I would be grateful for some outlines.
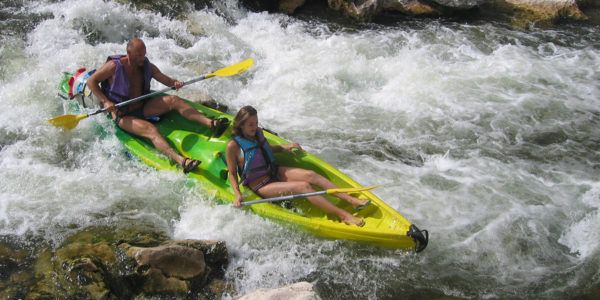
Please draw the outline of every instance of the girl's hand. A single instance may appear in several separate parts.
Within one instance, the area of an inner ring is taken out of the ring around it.
[[[296,149],[301,150],[302,150],[301,146],[297,143],[292,143],[284,146],[284,149],[289,152],[294,153]]]
[[[241,194],[237,194],[239,195],[236,195],[234,200],[233,202],[233,206],[237,208],[238,208],[242,207],[241,203],[243,199],[242,195]]]

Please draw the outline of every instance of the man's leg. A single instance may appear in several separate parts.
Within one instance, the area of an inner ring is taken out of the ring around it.
[[[207,127],[212,129],[212,120],[208,118],[185,102],[180,97],[173,95],[168,95],[164,96],[161,96],[150,99],[144,106],[144,115],[148,117],[151,116],[159,116],[173,110],[175,110],[185,118],[189,120],[194,121]]]
[[[149,139],[153,143],[154,147],[180,165],[182,165],[185,158],[175,151],[168,143],[153,124],[145,120],[131,116],[124,116],[119,121],[118,126],[127,132]]]

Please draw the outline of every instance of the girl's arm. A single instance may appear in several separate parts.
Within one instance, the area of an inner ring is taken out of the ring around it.
[[[284,150],[290,152],[292,152],[294,148],[301,149],[302,149],[300,145],[297,143],[289,143],[291,144],[273,145],[268,144],[270,146],[272,151],[275,152],[280,152]]]
[[[235,141],[231,140],[228,144],[226,150],[226,159],[228,171],[228,178],[234,191],[235,197],[233,204],[236,207],[241,207],[242,195],[239,188],[237,169],[237,156],[239,153],[240,149]]]

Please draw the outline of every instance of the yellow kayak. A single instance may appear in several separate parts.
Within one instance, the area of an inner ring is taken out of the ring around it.
[[[305,199],[275,203],[263,203],[244,206],[258,215],[311,232],[320,237],[349,240],[393,248],[414,249],[418,252],[424,250],[428,242],[428,231],[420,230],[369,190],[355,195],[359,198],[370,200],[372,204],[357,212],[346,202],[331,196],[326,196],[332,203],[365,220],[364,227],[346,225],[335,216],[328,215]],[[174,111],[161,117],[155,124],[163,135],[182,155],[202,161],[198,168],[186,174],[201,186],[204,191],[222,203],[233,203],[234,195],[227,177],[227,168],[225,160],[226,145],[231,138],[231,126],[219,137],[214,137],[209,129],[187,120]],[[279,165],[299,167],[312,170],[322,175],[341,188],[361,188],[360,184],[316,156],[304,151],[298,154],[275,153]],[[129,152],[147,164],[159,170],[170,170],[182,172],[177,165],[159,152],[146,140],[129,134],[117,128],[116,135]],[[210,118],[227,118],[233,121],[232,116],[196,103],[188,101],[190,105]],[[289,142],[265,130],[265,137],[271,145],[285,144]],[[240,187],[245,201],[261,199],[250,190]],[[65,74],[65,79],[60,86],[63,94],[67,94],[69,74]],[[66,100],[71,102],[69,107],[73,107],[74,100]]]

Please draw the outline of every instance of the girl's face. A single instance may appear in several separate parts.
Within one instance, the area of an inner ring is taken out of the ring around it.
[[[247,137],[255,137],[258,126],[258,117],[256,116],[250,116],[242,125],[241,127],[243,135]]]

